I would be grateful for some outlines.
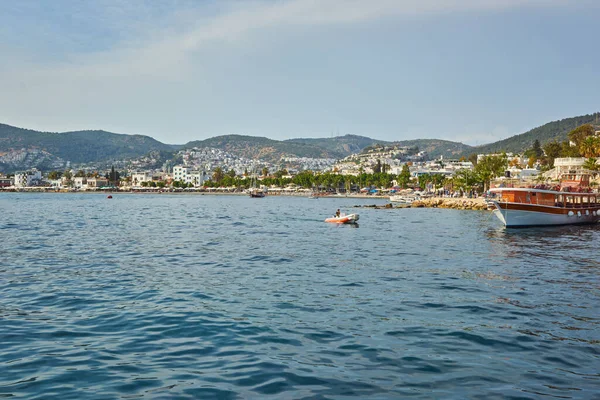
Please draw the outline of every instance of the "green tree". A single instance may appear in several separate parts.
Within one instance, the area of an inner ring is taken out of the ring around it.
[[[62,173],[58,171],[50,171],[48,174],[48,179],[55,180],[60,179]]]
[[[80,169],[76,172],[75,177],[86,177],[86,175],[85,171],[84,171]]]
[[[427,184],[431,182],[431,175],[429,174],[422,174],[418,176],[418,185],[422,190],[426,189],[427,185]]]
[[[561,157],[562,149],[562,145],[555,140],[545,144],[543,147],[543,151],[545,155],[545,161],[549,168],[553,168],[555,158]]]
[[[446,177],[442,174],[432,174],[432,178],[433,188],[434,190],[438,188],[443,187],[446,181]]]
[[[286,175],[288,175],[288,171],[286,169],[282,169],[275,172],[274,175],[277,178],[281,178]]]
[[[535,159],[539,159],[544,153],[542,148],[538,139],[535,139],[533,146],[524,153],[526,157]]]
[[[212,180],[213,181],[218,184],[222,181],[224,177],[224,173],[221,167],[218,167],[213,171]]]
[[[468,156],[468,161],[470,161],[475,167],[477,164],[477,159],[478,157],[476,153],[473,153]]]
[[[381,160],[379,159],[377,159],[377,163],[376,164],[373,168],[373,172],[375,173],[379,173],[382,172],[382,167]]]
[[[263,177],[267,177],[269,173],[269,171],[267,167],[263,167],[262,170],[262,175]]]
[[[600,157],[600,138],[593,136],[588,136],[581,142],[579,146],[579,150],[582,156],[587,158],[596,157]]]
[[[563,141],[561,147],[561,157],[580,157],[581,155],[578,146],[572,146],[569,141]]]
[[[234,169],[231,169],[228,173],[227,175],[232,178],[235,178],[236,174]]]
[[[406,164],[404,164],[400,173],[397,178],[398,183],[402,188],[406,188],[410,182],[411,176],[409,166]]]
[[[65,179],[65,184],[66,186],[70,186],[73,184],[72,177],[73,179],[73,175],[70,170],[65,170],[63,174],[63,176]]]
[[[598,165],[597,160],[596,158],[588,158],[583,165],[583,168],[592,171],[597,171],[600,169],[600,165]]]
[[[294,177],[293,176],[292,182],[295,184],[304,188],[312,188],[315,184],[315,176],[313,172],[311,171],[306,170],[299,173]]]
[[[470,191],[476,186],[480,183],[479,177],[476,172],[469,169],[462,169],[455,172],[454,176],[453,181],[454,188],[466,192]]]
[[[112,165],[111,170],[106,176],[112,186],[118,186],[119,184],[120,176],[119,172],[115,171],[114,166],[113,167]]]
[[[576,128],[569,132],[567,136],[569,140],[575,143],[576,147],[579,147],[584,140],[589,136],[593,136],[595,132],[594,127],[590,124],[585,124]]]
[[[499,176],[503,175],[508,165],[508,161],[507,157],[504,153],[502,156],[485,156],[480,160],[475,168],[475,174],[479,177],[480,181],[483,185],[483,190],[487,192],[491,180]]]

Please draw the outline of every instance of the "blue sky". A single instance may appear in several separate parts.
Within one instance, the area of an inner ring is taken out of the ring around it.
[[[600,111],[599,1],[591,0],[160,0],[36,1],[0,2],[0,123],[46,131],[101,129],[119,133],[144,134],[170,144],[234,133],[281,139],[356,134],[383,140],[438,138],[473,144],[483,144],[506,138],[553,120]]]

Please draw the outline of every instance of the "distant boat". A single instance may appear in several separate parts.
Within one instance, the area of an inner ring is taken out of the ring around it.
[[[412,204],[412,202],[418,200],[418,197],[413,195],[402,195],[398,194],[396,195],[392,195],[388,197],[391,202],[403,204]]]
[[[250,191],[250,197],[253,198],[264,198],[265,196],[265,192],[257,189]]]
[[[266,190],[263,190],[258,187],[258,184],[257,179],[254,173],[252,173],[251,184],[251,186],[249,190],[250,196],[252,198],[264,198],[266,195]]]
[[[497,199],[491,199],[495,207],[494,213],[506,227],[522,227],[579,224],[590,224],[600,222],[600,193],[593,193],[589,185],[590,173],[582,172],[563,174],[559,185],[552,187],[541,185],[526,188],[518,187],[491,188],[490,192],[496,194]]]
[[[331,223],[346,224],[352,224],[356,223],[359,219],[359,215],[357,214],[347,214],[349,215],[344,215],[336,216],[325,219],[325,222]]]

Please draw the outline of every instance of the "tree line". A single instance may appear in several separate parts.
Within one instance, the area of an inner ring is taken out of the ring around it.
[[[584,168],[594,171],[600,170],[596,160],[600,155],[600,137],[595,135],[595,127],[591,124],[584,124],[570,131],[567,136],[567,140],[559,141],[553,140],[541,146],[539,140],[535,140],[533,146],[525,151],[525,156],[529,158],[529,165],[532,166],[535,162],[539,161],[542,166],[542,171],[551,170],[554,166],[554,161],[556,158],[575,157],[583,157],[587,159]]]

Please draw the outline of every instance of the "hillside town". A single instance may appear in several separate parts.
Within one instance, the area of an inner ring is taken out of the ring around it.
[[[142,168],[156,161],[145,159],[119,163],[120,169],[101,170],[88,168],[43,171],[36,169],[18,172],[13,175],[0,175],[0,189],[7,191],[88,191],[109,190],[132,191],[213,191],[244,192],[252,178],[259,182],[265,191],[278,194],[285,190],[289,193],[309,190],[323,190],[335,193],[365,192],[372,195],[382,195],[404,187],[413,187],[431,191],[448,185],[454,186],[476,172],[477,165],[495,158],[502,159],[503,163],[489,178],[519,180],[531,183],[558,179],[561,172],[589,168],[589,159],[584,157],[555,158],[553,168],[544,170],[539,158],[510,153],[496,154],[479,154],[472,161],[465,158],[427,160],[427,153],[414,148],[393,146],[374,146],[339,160],[290,157],[282,157],[279,165],[257,160],[236,157],[222,150],[213,148],[197,148],[181,150],[177,153],[178,164],[165,163],[158,168]],[[299,182],[296,177],[308,173],[315,177],[324,176],[336,176],[344,178],[353,184],[325,183],[318,181]],[[386,178],[377,180],[365,178],[365,182],[356,181],[350,178],[371,177],[384,174]],[[301,168],[285,168],[293,163]],[[466,190],[468,185],[463,185],[467,194],[478,190]],[[443,180],[427,179],[436,176]],[[595,161],[600,164],[600,156]]]

